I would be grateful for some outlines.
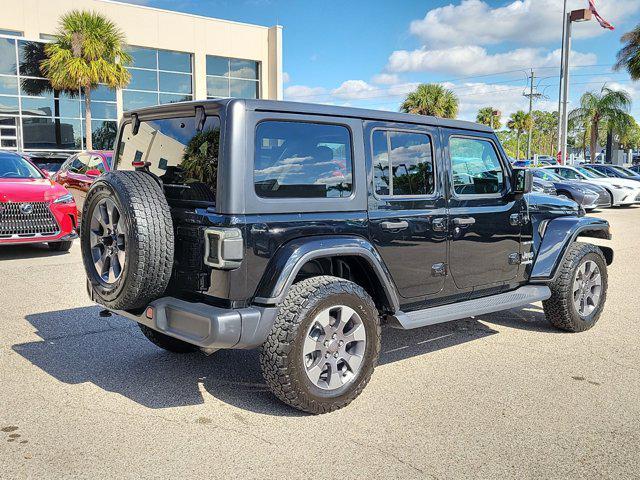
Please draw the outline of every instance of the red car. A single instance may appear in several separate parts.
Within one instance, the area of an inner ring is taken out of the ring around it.
[[[81,213],[86,195],[91,185],[97,177],[111,169],[112,152],[108,151],[85,151],[70,156],[62,165],[52,178],[69,190],[73,196],[79,212]]]
[[[14,152],[0,151],[0,244],[47,243],[50,249],[56,251],[68,251],[77,235],[77,209],[72,195],[62,186],[47,178],[45,174],[27,159]]]

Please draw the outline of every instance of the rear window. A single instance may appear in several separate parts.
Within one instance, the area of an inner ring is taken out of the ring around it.
[[[132,162],[137,161],[149,162],[149,170],[162,180],[167,200],[195,201],[215,204],[217,174],[220,134],[220,121],[218,117],[208,116],[201,132],[196,131],[195,117],[171,118],[145,121],[141,121],[138,133],[133,135],[131,122],[124,126],[117,155],[117,170],[133,170]]]
[[[278,198],[330,198],[349,197],[352,192],[352,154],[350,132],[346,127],[338,125],[283,121],[265,121],[257,125],[255,144],[254,180],[256,193],[261,197]]]

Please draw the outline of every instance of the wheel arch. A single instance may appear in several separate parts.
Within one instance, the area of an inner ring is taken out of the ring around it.
[[[317,275],[331,275],[345,278],[361,285],[374,299],[376,306],[381,312],[394,313],[399,310],[399,301],[396,289],[391,276],[382,259],[369,241],[361,237],[349,236],[312,236],[293,240],[280,247],[270,261],[259,283],[254,296],[254,302],[263,305],[274,305],[282,302],[292,284],[301,279]]]
[[[603,219],[591,217],[579,217],[569,216],[554,219],[548,222],[534,261],[529,281],[536,283],[547,283],[553,281],[557,270],[569,246],[579,238],[594,238],[610,240],[611,236],[609,223]],[[609,266],[613,261],[613,248],[598,245]]]

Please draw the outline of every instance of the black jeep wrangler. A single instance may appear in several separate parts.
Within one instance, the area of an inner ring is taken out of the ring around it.
[[[580,237],[610,238],[608,222],[588,216],[571,200],[531,193],[531,173],[511,167],[494,131],[478,124],[388,112],[271,101],[227,99],[165,105],[126,113],[118,137],[114,171],[99,177],[87,195],[82,221],[82,250],[90,297],[113,312],[135,320],[152,343],[173,352],[261,348],[260,361],[265,380],[276,396],[293,407],[312,413],[328,412],[346,406],[362,391],[372,375],[380,350],[381,324],[409,329],[526,305],[541,300],[548,320],[559,329],[575,332],[591,329],[602,312],[607,290],[607,266],[613,259],[612,249],[575,241]]]

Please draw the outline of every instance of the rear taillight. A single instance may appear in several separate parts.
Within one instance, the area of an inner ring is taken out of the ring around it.
[[[244,252],[243,240],[241,231],[237,228],[208,228],[205,232],[205,252],[204,261],[206,265],[216,268],[228,270],[238,268],[243,260]]]

